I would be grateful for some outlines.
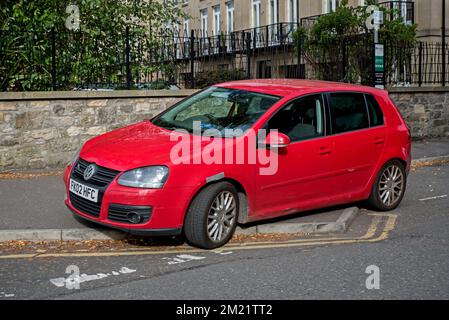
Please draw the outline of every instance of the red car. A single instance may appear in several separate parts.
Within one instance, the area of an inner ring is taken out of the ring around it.
[[[367,87],[338,83],[298,80],[249,80],[225,83],[213,86],[185,99],[152,119],[110,132],[89,140],[75,156],[64,172],[64,180],[67,190],[66,205],[76,216],[137,235],[179,235],[183,233],[191,244],[202,248],[211,249],[224,245],[232,236],[237,225],[319,208],[365,200],[377,210],[392,210],[398,206],[404,195],[411,158],[411,141],[409,129],[386,92]]]

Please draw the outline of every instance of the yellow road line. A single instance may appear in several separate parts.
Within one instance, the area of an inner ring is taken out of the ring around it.
[[[282,242],[249,243],[236,246],[234,245],[228,245],[219,250],[233,251],[248,250],[276,248],[284,248],[323,245],[340,244],[366,243],[371,242],[376,242],[387,239],[390,231],[394,229],[397,217],[397,215],[387,214],[373,214],[374,217],[367,231],[363,236],[356,238],[339,238],[309,239],[293,240]],[[190,253],[211,252],[206,250],[190,248],[192,249],[180,249],[157,251],[144,250],[105,252],[89,252],[67,253],[48,253],[38,254],[34,253],[26,254],[17,254],[0,256],[0,259],[14,259],[37,258],[89,257],[108,257],[127,256],[158,255],[167,254]],[[388,217],[382,232],[378,237],[374,237],[382,220],[382,217]]]

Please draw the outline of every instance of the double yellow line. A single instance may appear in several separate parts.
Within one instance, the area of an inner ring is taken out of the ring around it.
[[[366,233],[362,237],[348,238],[331,238],[311,239],[293,240],[277,242],[259,242],[245,243],[237,245],[230,244],[219,250],[222,251],[235,251],[280,248],[286,248],[310,246],[317,246],[341,244],[368,243],[376,242],[384,240],[388,238],[389,234],[394,228],[396,224],[397,215],[391,214],[369,214],[373,219]],[[154,251],[150,249],[126,251],[102,252],[84,252],[62,253],[32,253],[22,254],[0,255],[0,259],[50,258],[81,257],[108,257],[131,256],[156,255],[161,255],[185,253],[203,253],[208,251],[192,248],[186,248],[184,249],[179,249],[158,251]],[[379,233],[379,227],[383,219],[386,218],[385,224],[379,235],[375,235]]]

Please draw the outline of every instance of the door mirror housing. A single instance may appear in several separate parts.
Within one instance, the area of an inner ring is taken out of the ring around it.
[[[290,138],[286,135],[282,133],[278,132],[270,132],[267,136],[264,141],[264,145],[267,147],[282,149],[280,148],[286,148],[291,142]]]

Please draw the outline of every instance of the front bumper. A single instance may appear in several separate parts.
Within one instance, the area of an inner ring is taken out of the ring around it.
[[[99,225],[108,227],[122,231],[128,233],[132,235],[141,236],[179,236],[182,232],[182,228],[164,229],[132,229],[120,227],[115,226],[107,223],[103,223],[94,219],[89,218],[84,215],[81,215],[68,204],[66,203],[67,208],[71,211],[75,219],[83,219],[95,223]]]
[[[142,189],[126,187],[120,185],[114,180],[106,187],[101,192],[100,202],[101,204],[98,216],[95,216],[84,211],[72,204],[71,195],[68,186],[71,176],[72,167],[68,165],[64,172],[64,181],[66,188],[66,197],[65,204],[75,216],[101,225],[121,230],[134,235],[178,235],[182,232],[182,228],[185,214],[193,192],[192,188],[183,187],[156,189]],[[141,206],[152,207],[151,215],[148,221],[138,224],[113,221],[108,218],[110,205]],[[83,181],[77,181],[84,184],[89,184]]]

